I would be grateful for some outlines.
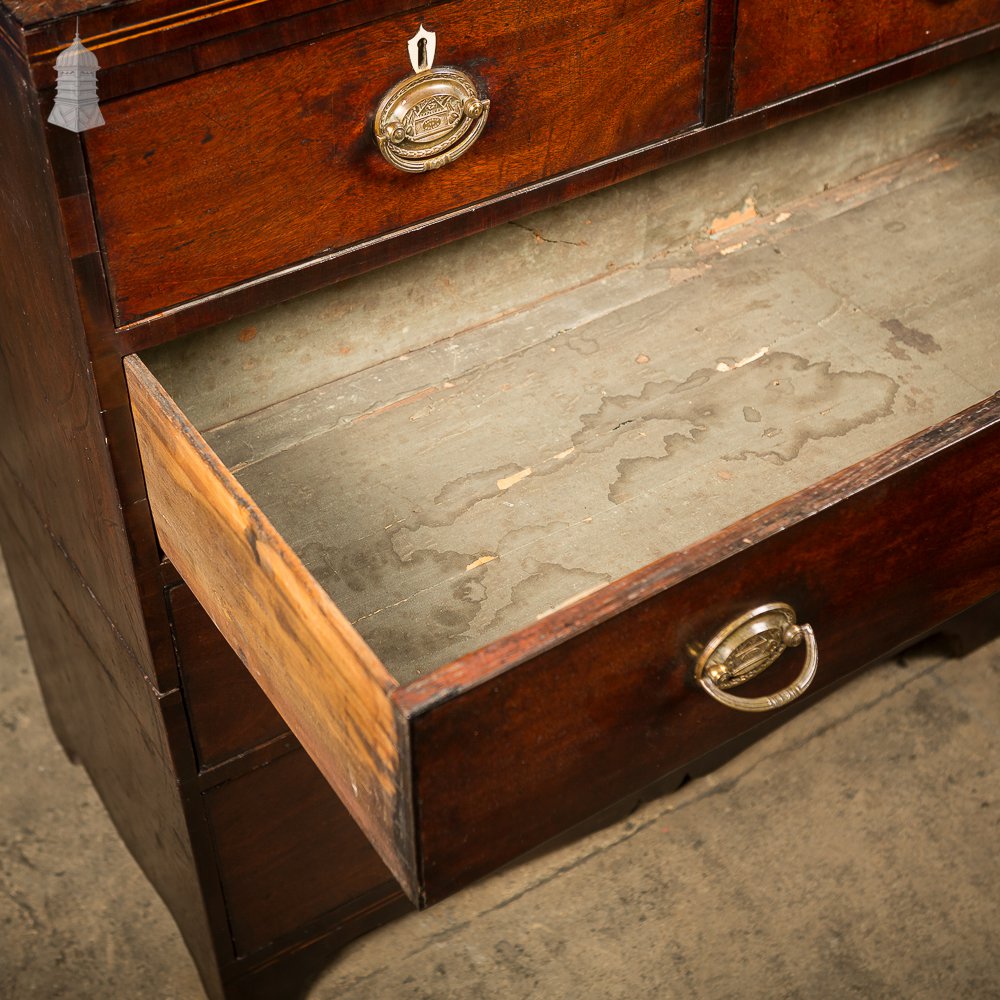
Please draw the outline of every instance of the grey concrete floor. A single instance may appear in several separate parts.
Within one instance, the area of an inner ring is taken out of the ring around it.
[[[696,780],[603,831],[506,870],[427,912],[402,919],[351,946],[314,987],[314,1000],[406,998],[1000,997],[1000,640],[958,661],[926,647],[863,674],[706,778]],[[198,998],[198,978],[167,912],[121,844],[82,770],[67,762],[49,729],[6,577],[0,578],[0,996],[7,998]]]

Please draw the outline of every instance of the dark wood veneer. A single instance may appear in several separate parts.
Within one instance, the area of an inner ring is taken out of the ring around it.
[[[403,900],[402,892],[360,829],[304,751],[290,752],[234,781],[227,782],[205,793],[206,808],[215,833],[222,882],[238,956],[249,954],[372,891],[379,886],[386,896]],[[337,864],[331,866],[326,859],[331,850],[337,850]],[[288,837],[289,828],[298,831],[294,840]]]
[[[205,910],[202,881],[192,849],[182,796],[173,772],[184,767],[165,750],[165,730],[176,726],[181,707],[178,692],[161,697],[147,687],[122,693],[122,680],[136,676],[135,665],[105,620],[105,638],[96,644],[81,631],[68,608],[46,584],[44,560],[36,561],[50,543],[33,523],[18,525],[0,508],[0,528],[6,564],[21,605],[22,618],[47,709],[54,728],[71,758],[84,765],[126,845],[169,907],[210,991],[218,994],[221,988],[215,957],[221,926],[211,927]],[[101,628],[100,620],[88,622],[90,629]]]
[[[799,118],[831,106],[996,49],[1000,44],[1000,26],[993,26],[954,41],[945,42],[915,54],[814,89],[769,106],[638,149],[430,219],[425,222],[310,259],[300,264],[215,292],[119,327],[119,353],[137,352],[202,328],[356,275],[584,194]]]
[[[89,236],[85,204],[78,196],[88,190],[76,135],[43,126],[24,63],[0,52],[0,350],[0,537],[50,719],[67,752],[86,767],[124,840],[170,908],[211,992],[221,994],[218,954],[225,949],[224,923],[204,849],[196,846],[203,824],[199,800],[186,796],[178,782],[194,775],[194,760],[180,693],[169,683],[176,674],[172,652],[158,641],[157,625],[166,618],[161,595],[157,609],[136,565],[150,557],[151,522],[133,506],[123,509],[107,437],[126,434],[134,449],[134,431],[106,427],[100,403],[115,396],[112,380],[124,381],[120,360],[112,349],[114,325],[101,325],[108,301],[99,257]]]
[[[739,113],[775,102],[818,85],[859,72],[954,37],[982,29],[996,22],[998,11],[995,0],[852,0],[818,3],[801,0],[740,0],[738,11],[738,40],[734,69],[735,111]]]
[[[133,571],[113,477],[69,260],[42,127],[24,98],[26,83],[6,58],[0,60],[0,163],[4,171],[0,189],[0,307],[3,316],[0,331],[0,454],[77,570],[119,628],[134,657],[142,664],[149,659],[144,623],[132,580]],[[53,408],[58,408],[59,420],[52,419]]]
[[[0,6],[0,52],[7,58],[12,59],[17,65],[27,62],[24,54],[23,37],[20,27],[5,7]]]
[[[736,29],[738,0],[712,0],[709,9],[709,20],[707,40],[704,124],[708,126],[719,124],[730,116],[732,109],[732,55]]]
[[[340,0],[332,5],[322,0],[266,0],[249,4],[240,0],[187,9],[187,4],[136,1],[98,7],[80,17],[81,39],[98,54],[102,68],[100,90],[106,100],[167,83],[328,34],[362,25],[386,16],[426,7],[426,0]],[[40,91],[50,91],[55,82],[53,57],[71,41],[75,28],[75,18],[32,24],[25,30],[34,81]],[[158,8],[173,7],[175,14],[152,16]]]
[[[493,3],[481,5],[471,23],[463,4],[453,0],[421,13],[424,21],[438,33],[438,64],[463,66],[492,101],[487,128],[472,150],[445,170],[411,176],[383,161],[371,136],[371,120],[381,95],[410,72],[405,43],[420,19],[399,17],[104,104],[105,127],[87,136],[88,157],[119,322],[124,323],[336,248],[341,248],[638,147],[697,124],[701,113],[705,5],[658,0],[652,5],[592,0],[569,11],[559,4]],[[596,65],[620,64],[629,63],[610,99]]]

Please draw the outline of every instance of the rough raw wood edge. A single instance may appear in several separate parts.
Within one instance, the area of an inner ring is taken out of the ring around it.
[[[396,682],[140,360],[130,356],[125,365],[150,502],[161,545],[200,602],[270,698],[405,889],[413,893],[409,850],[400,850],[395,826],[400,807],[400,765],[394,709],[389,696]]]
[[[919,463],[954,444],[1000,422],[1000,392],[883,451],[730,525],[725,529],[571,602],[527,627],[476,650],[395,691],[392,696],[404,719],[410,720],[433,707],[522,664],[549,649],[760,542],[777,533],[887,479],[902,470]]]

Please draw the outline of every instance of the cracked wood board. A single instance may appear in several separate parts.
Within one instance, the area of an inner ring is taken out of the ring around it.
[[[397,679],[402,684],[591,590],[935,423],[994,391],[1000,275],[996,252],[1000,140],[988,127],[939,153],[929,152],[780,211],[762,224],[756,216],[698,244],[565,292],[486,326],[314,388],[216,427],[201,400],[205,437]]]

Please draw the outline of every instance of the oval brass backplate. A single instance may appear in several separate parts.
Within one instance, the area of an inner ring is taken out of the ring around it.
[[[401,81],[382,98],[375,115],[375,137],[382,155],[398,169],[414,173],[437,169],[455,160],[468,150],[482,132],[488,116],[490,101],[480,97],[472,80],[462,71],[453,67],[432,68],[429,64],[433,58],[414,59],[415,73]],[[411,56],[416,50],[412,43],[422,38],[433,39],[433,34],[421,30],[411,41]],[[433,43],[418,50],[433,53]]]

